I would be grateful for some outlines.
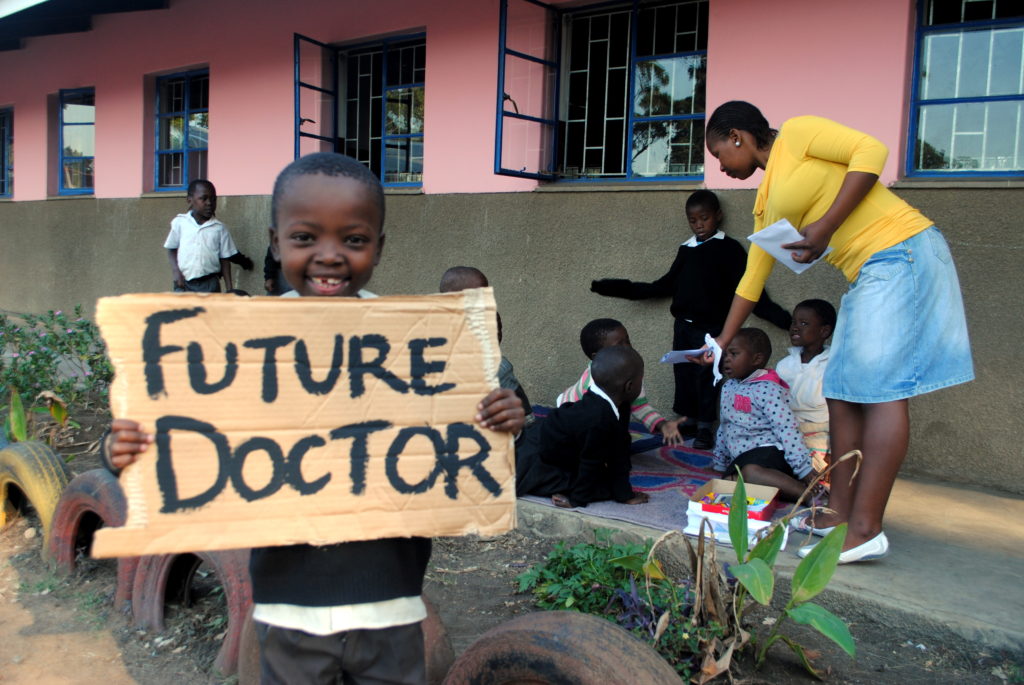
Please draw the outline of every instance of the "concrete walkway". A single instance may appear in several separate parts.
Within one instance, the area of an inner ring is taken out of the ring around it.
[[[997,648],[1020,649],[1024,642],[1024,498],[911,479],[902,478],[897,481],[886,514],[886,533],[891,545],[890,555],[883,560],[839,566],[829,586],[829,590],[911,613],[946,626],[963,637]],[[518,501],[519,526],[541,537],[559,538],[581,536],[600,526],[645,538],[657,538],[663,531],[526,502]],[[789,577],[799,561],[795,551],[805,536],[791,535],[786,550],[780,554],[777,567]],[[730,548],[720,547],[720,558],[730,562],[736,560]],[[680,512],[680,529],[686,523]]]

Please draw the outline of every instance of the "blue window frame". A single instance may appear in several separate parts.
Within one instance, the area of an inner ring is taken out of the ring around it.
[[[209,115],[209,70],[196,70],[159,77],[156,81],[156,109],[154,186],[156,190],[185,190],[191,180],[207,177]]]
[[[592,181],[700,180],[704,171],[704,135],[708,0],[608,3],[564,11],[535,0],[502,0],[500,13],[499,81],[495,173],[535,178]]]
[[[2,108],[0,112],[0,197],[11,197],[13,193],[13,108]]]
[[[63,89],[59,94],[59,124],[58,128],[59,144],[59,177],[58,192],[63,195],[92,193],[94,189],[95,131],[95,93],[93,88]]]
[[[295,156],[324,149],[343,152],[367,165],[387,187],[417,187],[422,184],[423,162],[425,74],[425,34],[414,34],[359,45],[337,48],[300,35],[295,35]]]
[[[1024,172],[1024,7],[1019,0],[920,0],[912,102],[906,169],[907,176],[924,177],[1021,176]]]

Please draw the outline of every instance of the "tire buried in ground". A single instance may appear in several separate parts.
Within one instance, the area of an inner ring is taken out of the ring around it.
[[[131,603],[134,623],[138,627],[161,632],[164,628],[165,610],[168,598],[187,597],[196,571],[204,562],[213,569],[223,589],[227,608],[227,624],[225,636],[214,663],[215,669],[224,675],[233,675],[238,668],[239,643],[246,617],[252,605],[251,585],[248,568],[249,550],[229,550],[231,551],[156,555],[140,557],[134,575]]]
[[[447,631],[433,602],[424,596],[424,602],[427,608],[427,617],[422,624],[424,639],[427,679],[428,685],[441,685],[454,659],[454,652]],[[259,644],[250,610],[246,618],[241,632],[238,661],[238,685],[260,685]]]
[[[25,510],[27,503],[34,509],[39,518],[42,529],[44,555],[47,551],[53,516],[62,492],[68,483],[69,475],[63,460],[43,443],[30,441],[10,444],[0,450],[0,528],[6,525],[8,518],[16,512]]]
[[[54,512],[48,548],[49,557],[58,572],[70,573],[74,570],[77,557],[81,553],[86,553],[90,550],[95,532],[103,526],[119,527],[124,525],[127,511],[127,504],[117,477],[104,469],[94,469],[80,474],[71,480],[61,495]]]
[[[647,685],[678,685],[681,681],[674,669],[653,649],[610,621],[591,615],[568,611],[551,611],[527,614],[493,628],[478,639],[454,662],[444,685],[509,685],[513,683],[553,683],[587,685],[599,683],[643,683]]]

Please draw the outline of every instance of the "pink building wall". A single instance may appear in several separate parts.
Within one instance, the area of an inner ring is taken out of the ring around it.
[[[779,3],[760,0],[717,0],[710,2],[707,91],[708,115],[721,103],[735,99],[749,101],[759,107],[771,125],[777,127],[788,118],[809,113],[824,116],[874,135],[889,147],[889,157],[881,180],[888,185],[897,179],[903,157],[914,30],[914,4],[912,0],[788,0]],[[707,155],[705,181],[710,188],[752,188],[760,182],[761,173],[744,181],[724,176],[713,156]]]
[[[314,0],[297,3],[254,3],[248,0],[174,0],[169,10],[96,16],[90,32],[27,39],[25,49],[0,53],[0,106],[15,106],[15,200],[46,199],[56,152],[48,142],[49,96],[63,88],[96,87],[96,197],[138,197],[152,185],[152,121],[145,108],[152,95],[144,77],[204,66],[209,68],[211,113],[209,175],[222,195],[269,194],[275,175],[293,157],[293,33],[299,33],[327,43],[358,42],[380,36],[426,31],[427,52],[423,191],[429,193],[522,191],[536,187],[536,182],[493,174],[498,37],[498,0],[337,2]],[[775,125],[796,114],[819,113],[872,133],[891,146],[883,181],[896,179],[906,119],[906,93],[913,31],[912,0],[860,0],[856,2],[717,0],[710,3],[708,108],[735,97],[755,102]],[[713,188],[753,187],[758,177],[741,183],[724,177],[710,158],[705,180]],[[537,144],[526,141],[524,156]]]

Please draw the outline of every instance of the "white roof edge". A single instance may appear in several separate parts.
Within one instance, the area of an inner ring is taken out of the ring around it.
[[[17,13],[29,8],[47,1],[48,0],[0,0],[0,19]]]

